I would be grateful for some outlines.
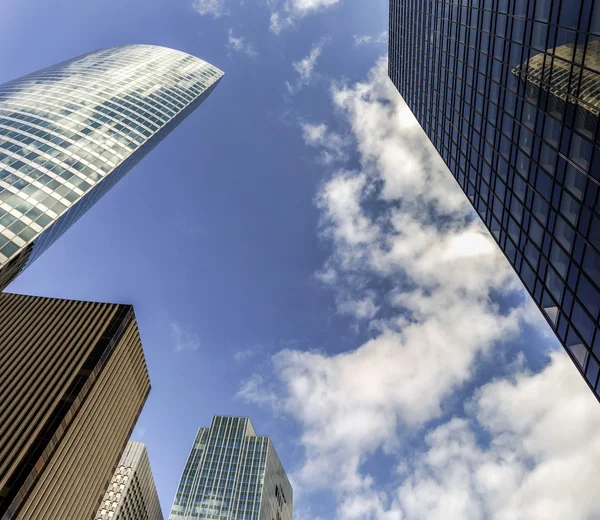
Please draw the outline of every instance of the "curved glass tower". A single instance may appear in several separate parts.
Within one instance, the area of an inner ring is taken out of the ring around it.
[[[22,270],[32,262],[207,97],[223,75],[222,71],[200,59],[177,50],[147,45],[129,45],[95,51],[0,85],[0,291]]]

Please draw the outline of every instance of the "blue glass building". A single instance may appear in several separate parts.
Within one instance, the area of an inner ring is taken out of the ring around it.
[[[600,3],[592,0],[466,0],[462,1],[390,0],[389,75],[524,284],[595,395],[600,398],[600,191]]]
[[[208,96],[223,76],[223,72],[200,59],[176,50],[148,45],[128,45],[93,52],[33,73],[0,86],[0,291],[25,267],[32,262]]]
[[[293,490],[270,439],[263,436],[257,436],[249,418],[214,416],[210,428],[200,428],[185,466],[171,511],[169,520],[292,520]]]

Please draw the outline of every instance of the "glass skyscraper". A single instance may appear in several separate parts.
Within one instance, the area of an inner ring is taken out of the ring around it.
[[[224,417],[214,416],[210,428],[200,428],[185,466],[171,511],[169,520],[292,520],[292,509],[293,491],[269,437],[257,436],[249,418]]]
[[[95,51],[0,85],[0,291],[25,267],[32,262],[71,225],[205,99],[223,76],[223,72],[200,59],[176,50],[148,45],[129,45]]]
[[[600,108],[600,3],[592,0],[468,0],[462,1],[390,0],[389,75],[539,307],[596,396],[600,397],[599,369],[600,365],[600,137],[598,119]]]

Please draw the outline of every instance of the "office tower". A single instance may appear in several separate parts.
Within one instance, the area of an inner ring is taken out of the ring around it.
[[[389,76],[420,123],[558,337],[591,389],[599,398],[600,322],[600,139],[598,119],[600,104],[600,3],[589,0],[486,0],[458,3],[417,0],[391,0],[390,13]]]
[[[128,305],[83,302],[0,293],[0,464],[0,520],[79,519],[93,518],[150,390],[149,379],[133,308]]]
[[[141,443],[130,441],[121,457],[95,518],[97,520],[163,520],[161,509],[145,445]]]
[[[168,520],[230,519],[241,520],[292,520],[293,491],[269,437],[257,436],[249,419],[214,416],[210,428],[199,428],[190,454],[182,474],[179,486]]]
[[[193,56],[171,49],[147,45],[127,45],[93,52],[25,76],[0,86],[0,291],[22,270],[33,261],[201,103],[215,87],[223,74],[220,70]]]

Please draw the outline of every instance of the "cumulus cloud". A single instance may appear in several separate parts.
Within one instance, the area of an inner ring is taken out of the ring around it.
[[[387,77],[386,60],[381,60],[363,83],[334,85],[331,94],[336,111],[344,116],[360,159],[360,168],[336,169],[320,188],[315,201],[321,213],[320,234],[331,247],[331,254],[317,277],[333,291],[340,313],[349,314],[375,331],[371,340],[350,351],[338,354],[289,348],[273,356],[273,374],[254,374],[239,394],[250,402],[274,407],[294,418],[300,426],[305,458],[293,477],[305,491],[326,489],[335,491],[340,519],[400,520],[407,518],[482,519],[537,518],[588,518],[600,504],[597,494],[580,492],[594,486],[586,455],[598,466],[599,444],[597,405],[565,354],[554,353],[548,367],[540,374],[521,373],[489,383],[476,394],[468,411],[452,409],[458,416],[432,429],[433,420],[443,420],[452,397],[472,380],[482,362],[490,365],[495,348],[519,334],[524,320],[531,321],[531,305],[509,265]],[[394,491],[383,492],[363,466],[376,452],[399,464]],[[307,145],[327,150],[327,126],[309,125],[301,128]],[[401,462],[406,435],[426,435],[424,448]],[[580,464],[582,472],[561,492],[559,483]],[[548,516],[553,511],[566,511],[573,506],[576,515]],[[484,429],[491,439],[486,445],[477,438]],[[517,303],[500,307],[498,297]],[[542,483],[558,471],[547,490]],[[550,430],[554,441],[542,438]]]
[[[170,323],[171,335],[174,341],[174,347],[176,351],[195,351],[199,349],[201,345],[198,335],[185,329],[180,323],[174,321]]]
[[[283,30],[293,26],[295,21],[308,15],[339,4],[341,0],[285,0],[281,2],[270,2],[272,6],[272,12],[270,20],[270,30],[278,35]]]
[[[384,31],[378,35],[353,35],[354,41],[354,46],[360,46],[370,44],[382,44],[388,42],[388,31]]]
[[[290,94],[295,94],[305,86],[309,84],[313,76],[313,74],[317,61],[321,54],[324,45],[327,41],[327,39],[323,39],[318,43],[313,46],[309,54],[302,59],[292,64],[298,75],[298,77],[295,83],[286,82],[287,89]]]
[[[600,415],[597,411],[597,404],[566,355],[555,351],[547,368],[539,374],[521,373],[510,379],[498,380],[485,385],[477,394],[472,404],[472,412],[467,419],[455,418],[431,431],[426,438],[427,448],[411,460],[408,479],[399,487],[394,508],[402,511],[407,519],[438,519],[461,518],[478,520],[488,518],[496,520],[559,519],[585,520],[600,517],[600,500],[596,494],[589,492],[595,485],[600,457]],[[479,428],[490,434],[490,440],[483,445],[476,440]]]
[[[197,11],[201,15],[211,15],[216,18],[218,18],[228,13],[225,7],[225,0],[194,0],[192,5],[193,9]]]
[[[253,374],[250,378],[245,381],[236,396],[244,400],[260,404],[267,404],[274,408],[277,406],[277,399],[275,393],[266,389],[263,377],[258,374]]]
[[[257,58],[258,54],[251,43],[247,42],[246,38],[239,36],[235,36],[231,27],[228,32],[228,41],[227,48],[231,51],[242,53],[247,55],[253,58]]]
[[[330,131],[325,123],[314,124],[303,122],[301,126],[304,142],[309,146],[321,149],[321,160],[326,164],[330,164],[335,162],[344,161],[347,157],[347,150],[350,144],[350,140],[336,132]]]
[[[345,488],[362,486],[359,467],[365,455],[383,446],[392,447],[399,425],[417,427],[440,415],[444,398],[471,377],[476,356],[488,353],[495,342],[519,331],[519,317],[516,311],[501,314],[490,298],[490,289],[507,293],[517,288],[511,270],[490,239],[488,233],[473,216],[465,197],[438,159],[403,102],[385,76],[385,63],[382,59],[365,83],[334,87],[332,95],[336,108],[346,116],[361,158],[361,171],[339,170],[321,187],[316,202],[322,213],[320,232],[332,245],[332,254],[323,269],[322,280],[330,280],[341,313],[352,313],[357,319],[371,320],[378,312],[375,294],[386,303],[388,318],[378,321],[379,335],[355,350],[341,355],[285,350],[274,357],[275,369],[287,397],[287,408],[305,427],[303,441],[309,453],[299,479],[311,485],[325,484],[341,466]],[[324,128],[305,128],[305,138],[314,144],[323,141]],[[367,209],[375,201],[383,209],[375,214]],[[384,293],[373,290],[372,283],[390,288]]]

